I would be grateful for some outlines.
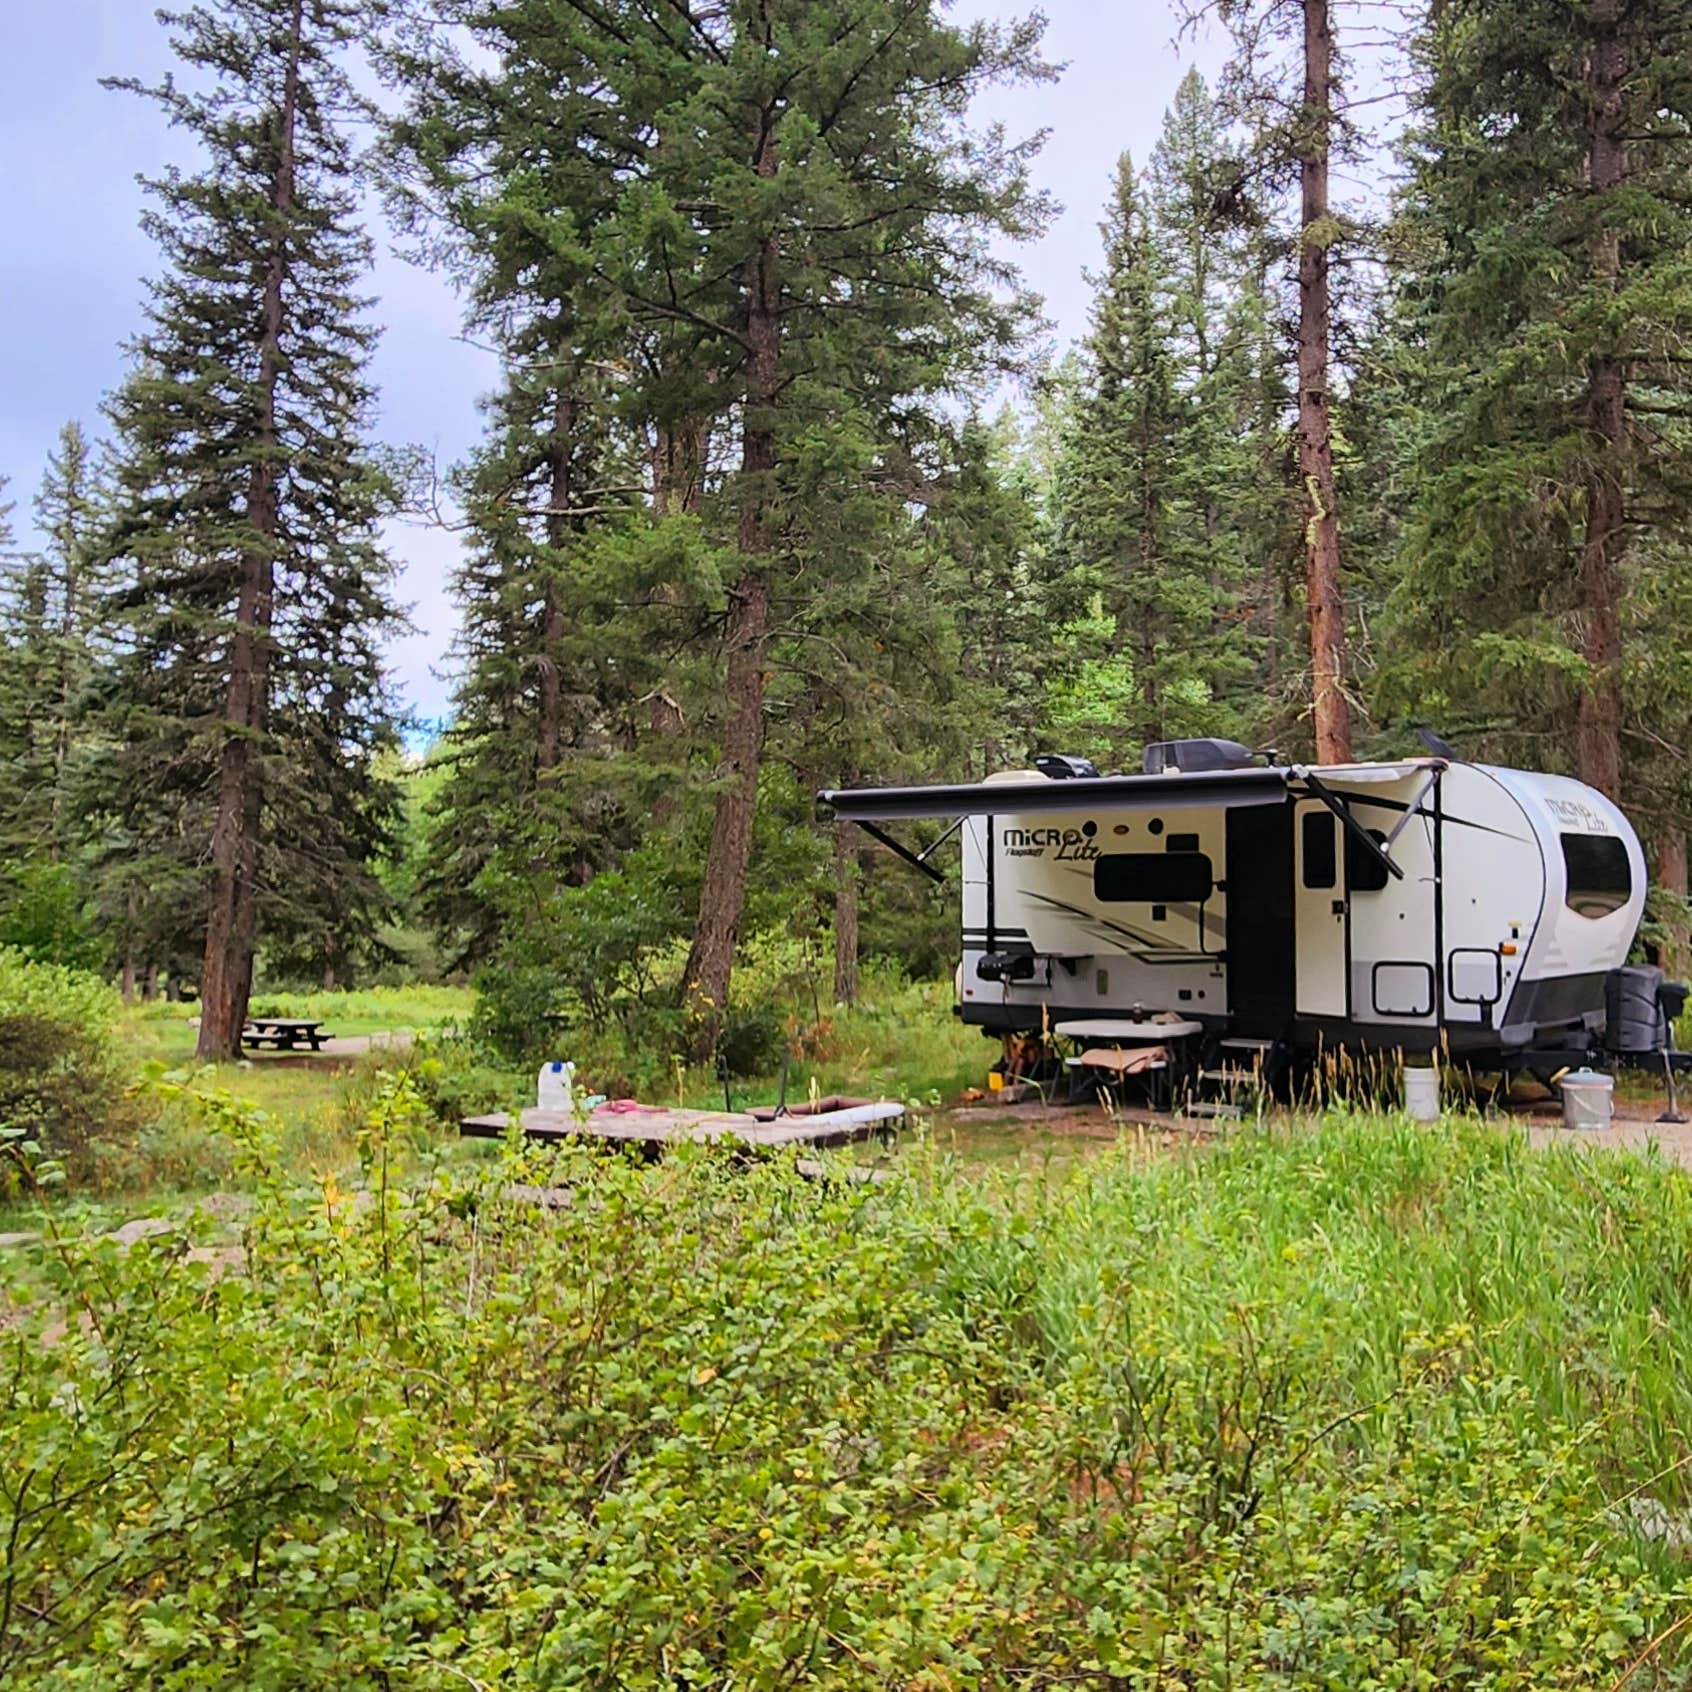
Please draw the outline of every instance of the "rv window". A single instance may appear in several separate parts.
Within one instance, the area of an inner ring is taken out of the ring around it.
[[[1334,888],[1337,877],[1337,859],[1335,839],[1336,819],[1325,809],[1306,812],[1302,822],[1302,878],[1304,887],[1314,889]]]
[[[1104,854],[1094,861],[1094,897],[1102,903],[1202,903],[1209,898],[1213,887],[1211,858],[1201,853],[1162,853],[1154,854]]]
[[[1566,874],[1565,903],[1580,915],[1595,919],[1609,915],[1627,904],[1632,892],[1631,868],[1625,843],[1617,837],[1565,833],[1560,836]]]
[[[1348,891],[1353,892],[1378,892],[1386,888],[1390,876],[1385,864],[1373,854],[1366,852],[1354,836],[1348,831],[1346,839],[1346,868]],[[1381,830],[1368,830],[1374,840],[1384,845],[1386,836]]]

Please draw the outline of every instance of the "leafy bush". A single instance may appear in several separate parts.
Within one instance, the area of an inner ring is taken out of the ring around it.
[[[719,1049],[729,1075],[740,1078],[770,1075],[778,1068],[788,1037],[786,1023],[779,1006],[771,1002],[743,1007],[731,1003],[725,1019]]]
[[[59,965],[33,961],[14,949],[0,948],[0,1125],[20,1130],[58,1156],[80,1154],[96,1136],[117,1126],[124,1116],[122,1064],[111,1032],[120,1007],[116,993],[94,975]]]
[[[526,1070],[514,1070],[469,1036],[451,1032],[421,1034],[413,1045],[409,1068],[420,1096],[437,1122],[452,1127],[466,1116],[522,1108],[535,1102],[535,1076]]]
[[[82,878],[69,864],[30,860],[14,866],[0,891],[0,948],[10,948],[37,961],[81,969],[96,969],[102,961],[103,950],[95,932],[94,914]]]
[[[1044,1285],[1060,1214],[1079,1229],[1094,1215],[1138,1266],[1209,1220],[1196,1191],[1121,1164],[1074,1180],[1047,1216],[1034,1219],[922,1162],[891,1188],[805,1183],[790,1166],[688,1152],[651,1167],[575,1149],[395,1177],[400,1151],[415,1156],[423,1108],[408,1078],[388,1078],[371,1102],[361,1134],[364,1191],[289,1180],[258,1123],[221,1094],[203,1100],[259,1188],[238,1264],[209,1262],[168,1238],[131,1249],[66,1242],[49,1266],[68,1328],[46,1307],[16,1337],[0,1391],[0,1538],[10,1545],[0,1623],[0,1682],[56,1691],[222,1685],[375,1688],[977,1687],[1595,1688],[1681,1684],[1674,1639],[1647,1646],[1687,1597],[1677,1578],[1615,1530],[1593,1464],[1610,1428],[1546,1416],[1534,1388],[1496,1369],[1482,1330],[1407,1331],[1366,1369],[1382,1396],[1354,1398],[1350,1355],[1292,1345],[1255,1304],[1196,1327],[1077,1235],[1086,1304],[1051,1306]],[[1402,1149],[1361,1167],[1350,1203],[1378,1219],[1428,1194]],[[1343,1124],[1310,1138],[1304,1158],[1332,1172],[1381,1126]],[[517,1179],[567,1190],[551,1211],[512,1195]],[[1476,1148],[1436,1131],[1431,1153],[1467,1165]],[[1337,1333],[1335,1311],[1316,1298],[1302,1319]]]

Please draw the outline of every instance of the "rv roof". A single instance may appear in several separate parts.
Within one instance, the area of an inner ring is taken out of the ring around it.
[[[1052,779],[1036,775],[1009,774],[978,783],[830,790],[821,791],[816,798],[844,821],[874,822],[906,819],[1118,809],[1196,799],[1221,806],[1269,802],[1312,775],[1332,784],[1392,782],[1441,765],[1441,759],[1418,759],[1399,762],[1311,766],[1278,766],[1198,772]]]

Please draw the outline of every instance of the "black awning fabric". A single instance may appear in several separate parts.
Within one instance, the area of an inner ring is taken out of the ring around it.
[[[868,822],[984,815],[1044,814],[1175,805],[1192,802],[1214,805],[1269,803],[1284,797],[1295,772],[1284,767],[1150,775],[1092,777],[906,787],[823,790],[816,799],[842,821]]]

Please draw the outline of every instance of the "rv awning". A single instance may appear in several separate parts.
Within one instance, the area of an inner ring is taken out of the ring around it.
[[[823,790],[816,798],[841,820],[855,822],[917,869],[937,880],[943,879],[927,858],[946,835],[919,854],[911,851],[876,825],[886,822],[925,818],[958,819],[971,816],[1027,815],[1161,807],[1195,800],[1216,808],[1271,803],[1290,795],[1315,798],[1328,807],[1366,855],[1377,860],[1392,877],[1401,879],[1404,872],[1391,856],[1391,848],[1445,762],[1430,758],[1393,764],[1257,767],[1144,775],[1067,778],[1019,777],[966,784],[833,790]],[[1347,787],[1400,781],[1424,771],[1429,779],[1390,836],[1380,841],[1358,821],[1345,801]]]
[[[1014,781],[820,791],[816,798],[841,820],[859,822],[994,815],[1042,814],[1159,806],[1189,799],[1222,806],[1272,802],[1284,796],[1297,771],[1277,767],[1150,775],[1085,777],[1057,780],[1042,777]]]

